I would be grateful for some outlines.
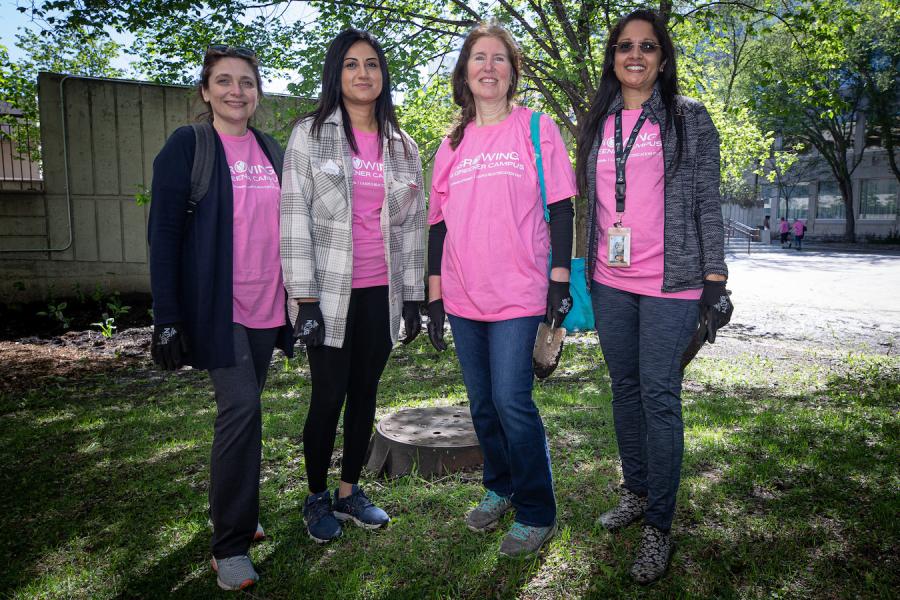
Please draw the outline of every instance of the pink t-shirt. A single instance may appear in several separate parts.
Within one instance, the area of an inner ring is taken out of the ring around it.
[[[664,159],[659,125],[645,120],[628,157],[625,168],[626,184],[625,212],[622,221],[622,226],[631,228],[631,244],[630,267],[608,267],[607,229],[617,222],[615,185],[614,114],[606,122],[596,164],[598,241],[597,259],[593,279],[604,285],[625,291],[647,296],[686,299],[700,299],[702,289],[694,289],[671,293],[662,293],[664,261]],[[625,145],[641,113],[641,109],[622,111],[622,138]]]
[[[286,324],[285,307],[286,299],[282,276],[279,245],[280,235],[279,219],[280,187],[274,168],[249,130],[245,135],[238,137],[220,134],[232,180],[233,196],[233,322],[252,328],[271,328]]]
[[[380,226],[381,211],[385,198],[384,167],[381,153],[381,141],[376,132],[372,133],[352,129],[359,151],[352,154],[353,172],[352,227],[353,259],[352,288],[360,288],[388,285],[388,274],[383,235]]]
[[[790,224],[786,221],[781,221],[780,226],[780,233],[788,233],[790,229]]]
[[[496,321],[545,314],[548,280],[549,233],[544,219],[533,149],[530,139],[530,110],[517,106],[502,123],[480,127],[470,122],[459,146],[453,151],[448,138],[444,140],[435,158],[429,209],[429,224],[445,221],[447,229],[442,259],[441,287],[445,309],[450,314],[479,321]],[[539,122],[548,204],[576,195],[575,178],[566,148],[556,125],[549,117],[543,116]]]
[[[798,219],[793,224],[794,235],[800,237],[804,236],[804,230],[803,230],[805,223]]]

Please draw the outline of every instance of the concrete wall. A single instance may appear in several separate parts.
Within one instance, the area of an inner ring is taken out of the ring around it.
[[[42,299],[51,287],[57,297],[69,294],[76,283],[88,290],[99,284],[109,291],[149,291],[148,249],[146,242],[146,229],[149,207],[136,204],[135,194],[151,186],[153,160],[169,135],[178,127],[191,121],[204,107],[196,102],[193,88],[120,80],[102,80],[41,73],[39,77],[40,118],[44,184],[43,193],[0,192],[0,300],[15,296],[16,300]],[[266,96],[257,112],[253,124],[285,141],[291,119],[300,106],[300,99],[286,96]],[[24,253],[2,252],[17,249],[42,249]],[[72,209],[70,230],[67,190]]]

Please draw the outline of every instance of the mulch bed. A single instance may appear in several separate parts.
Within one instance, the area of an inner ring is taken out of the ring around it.
[[[111,338],[105,338],[97,331],[70,331],[62,335],[49,338],[29,337],[13,341],[0,341],[0,394],[20,394],[65,380],[70,381],[97,374],[110,372],[149,363],[149,349],[152,331],[151,326],[118,332]]]

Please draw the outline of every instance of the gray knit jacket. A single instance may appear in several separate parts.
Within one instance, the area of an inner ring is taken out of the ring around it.
[[[664,188],[664,271],[661,291],[668,293],[702,287],[704,278],[712,273],[727,276],[727,269],[724,259],[724,231],[720,200],[720,164],[719,135],[705,107],[698,101],[682,96],[676,96],[676,111],[683,115],[685,138],[682,142],[680,161],[677,169],[673,169],[676,151],[674,125],[667,120],[667,113],[657,86],[643,106],[651,123],[660,124],[663,149],[665,177]],[[598,245],[596,210],[597,197],[595,168],[587,167],[588,194],[587,231],[588,248],[586,276],[589,291],[592,284]],[[606,118],[624,107],[620,92],[602,120],[598,136],[593,142],[587,165],[596,165],[600,140]],[[603,193],[614,194],[613,189]]]

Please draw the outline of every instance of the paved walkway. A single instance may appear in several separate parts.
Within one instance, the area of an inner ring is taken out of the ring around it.
[[[823,244],[804,245],[804,250],[783,249],[777,244],[766,247],[755,243],[748,256],[745,244],[729,244],[726,259],[730,269],[729,283],[736,309],[732,322],[724,333],[727,340],[766,341],[798,348],[839,352],[862,350],[870,352],[897,354],[900,350],[900,250],[869,245]]]

